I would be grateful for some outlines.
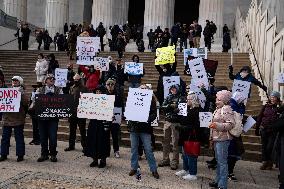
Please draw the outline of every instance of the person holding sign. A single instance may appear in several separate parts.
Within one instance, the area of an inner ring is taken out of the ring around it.
[[[100,75],[100,71],[99,70],[95,70],[93,64],[92,66],[86,67],[82,65],[79,66],[79,67],[82,72],[84,73],[86,81],[86,87],[88,88],[89,92],[91,92],[96,89],[99,84]]]
[[[183,162],[183,168],[182,170],[175,173],[175,175],[179,176],[183,176],[182,178],[186,180],[196,180],[197,178],[197,159],[199,157],[193,154],[188,154],[186,149],[184,148],[186,147],[185,143],[186,141],[193,142],[198,142],[202,140],[200,136],[200,131],[199,112],[203,111],[202,110],[200,106],[199,100],[197,95],[192,91],[190,91],[187,97],[187,116],[181,116],[180,126],[176,128],[179,132],[179,145],[183,148],[182,152]]]
[[[13,128],[14,130],[14,134],[16,142],[16,148],[17,162],[23,161],[24,159],[25,152],[24,133],[24,127],[26,115],[26,109],[27,111],[29,101],[27,96],[25,94],[23,86],[22,88],[23,83],[23,79],[19,76],[14,76],[12,79],[12,89],[17,89],[19,90],[13,92],[13,98],[16,99],[20,99],[20,107],[19,112],[9,112],[7,111],[3,113],[3,126],[2,130],[1,149],[1,154],[0,161],[6,161],[9,154],[10,141],[12,130]]]
[[[230,99],[232,95],[230,91],[223,90],[216,93],[216,109],[213,115],[213,122],[209,126],[211,130],[210,140],[213,141],[215,152],[215,156],[217,160],[216,178],[214,182],[209,183],[209,186],[217,188],[227,189],[228,169],[228,165],[227,161],[228,155],[228,149],[230,144],[230,140],[232,140],[232,136],[229,132],[234,126],[235,123],[234,118],[234,114],[232,109],[229,104]]]
[[[44,119],[39,119],[38,122],[39,129],[40,135],[41,151],[41,155],[37,160],[38,162],[42,162],[47,160],[49,159],[49,155],[51,156],[50,160],[52,161],[50,162],[57,162],[57,156],[56,158],[57,152],[56,150],[57,146],[57,138],[58,124],[59,120],[57,118],[53,119],[46,118]],[[48,74],[45,80],[45,85],[44,85],[36,91],[36,94],[55,95],[63,94],[63,93],[62,89],[57,87],[54,85],[55,79],[54,75],[50,74]]]
[[[142,77],[143,77],[145,73],[145,69],[143,69],[143,73],[139,75],[133,75],[126,73],[128,78],[129,86],[129,87],[134,88],[138,88],[140,86]],[[139,56],[137,55],[133,55],[132,60],[133,62],[138,63],[139,63]]]
[[[131,169],[133,169],[129,172],[129,176],[134,176],[137,172],[137,170],[139,167],[138,161],[139,157],[138,153],[139,139],[142,141],[147,160],[151,171],[154,178],[159,179],[159,175],[157,171],[157,167],[155,158],[152,150],[151,139],[151,134],[153,131],[151,124],[156,118],[157,114],[156,103],[154,96],[153,95],[150,108],[148,121],[146,123],[135,121],[129,121],[128,124],[128,128],[130,132],[131,148]],[[143,89],[147,89],[147,85],[141,85],[140,88]]]

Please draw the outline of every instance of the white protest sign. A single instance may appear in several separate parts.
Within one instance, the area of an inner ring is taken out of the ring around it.
[[[114,118],[113,123],[121,124],[122,116],[122,108],[120,107],[114,107],[113,114],[114,114]]]
[[[233,95],[236,92],[240,92],[247,100],[250,90],[251,83],[246,81],[237,80],[235,79],[233,83],[232,92]]]
[[[280,84],[284,84],[284,73],[279,73],[278,78],[278,83]]]
[[[157,127],[159,123],[159,109],[157,109],[157,117],[156,118],[151,124],[152,127]]]
[[[129,62],[125,62],[124,73],[126,73],[130,75],[142,75],[143,73],[143,63]]]
[[[205,59],[207,59],[207,51],[208,53],[207,47],[203,48],[194,48],[184,49],[184,65],[186,65],[187,60],[188,56],[199,57]]]
[[[180,76],[164,76],[163,78],[164,94],[164,98],[166,98],[169,94],[169,90],[172,85],[180,85]]]
[[[148,121],[151,103],[153,92],[153,90],[143,89],[133,88],[129,88],[129,90],[124,114],[127,120],[134,121],[142,122],[146,122]]]
[[[96,54],[98,51],[99,53],[100,45],[100,38],[98,37],[77,37],[77,48],[76,46],[77,52],[77,64],[82,65],[94,65]]]
[[[97,94],[89,93],[82,93],[79,100],[79,103],[77,111],[77,117],[80,118],[95,119],[99,120],[112,121],[113,117],[113,113],[115,97],[114,95]]]
[[[212,123],[213,115],[211,112],[199,112],[200,127],[207,128],[208,128],[211,123]]]
[[[201,91],[200,87],[197,86],[193,84],[190,84],[189,89],[190,87],[190,91],[192,91],[196,93],[198,97],[199,101],[201,107],[204,108],[205,106],[206,101],[206,97],[204,93]]]
[[[96,57],[95,60],[94,65],[94,69],[97,70],[104,71],[108,71],[109,69],[109,60],[108,58]]]
[[[245,123],[243,128],[244,132],[248,132],[248,130],[252,128],[256,122],[251,116],[249,116],[246,121],[246,123]]]
[[[55,86],[60,87],[66,87],[67,79],[68,69],[64,69],[56,68],[55,71]]]
[[[19,112],[21,99],[21,92],[16,88],[0,88],[0,112]]]
[[[204,85],[207,90],[209,86],[209,84],[206,70],[204,66],[203,59],[201,58],[197,58],[189,61],[189,66],[192,77],[192,81],[191,82],[198,86],[202,84]]]
[[[185,116],[187,116],[187,103],[179,103],[178,106],[179,111],[178,115]]]

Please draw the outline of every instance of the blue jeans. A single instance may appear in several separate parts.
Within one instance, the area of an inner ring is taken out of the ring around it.
[[[47,155],[56,156],[57,154],[56,148],[57,146],[57,136],[58,124],[58,120],[38,120],[38,123],[40,135],[41,151],[41,155],[44,156],[49,156]],[[49,149],[48,147],[49,145]]]
[[[3,126],[2,136],[1,143],[1,156],[5,156],[9,155],[10,140],[12,132],[12,129],[14,129],[14,134],[16,142],[16,155],[19,156],[24,156],[25,154],[25,148],[24,137],[23,133],[24,125],[21,125],[19,126],[12,127],[8,126]]]
[[[183,169],[189,173],[191,175],[197,175],[197,157],[191,156],[188,155],[184,153],[184,149],[182,147],[182,151],[183,165]]]
[[[218,183],[218,187],[225,189],[227,189],[228,165],[227,161],[228,157],[228,149],[230,142],[230,140],[226,140],[228,141],[221,141],[215,142],[214,147],[215,145],[215,155],[217,162],[217,167],[216,171],[217,175],[216,174],[215,182]]]
[[[151,141],[151,134],[144,133],[140,133],[130,132],[131,148],[131,166],[132,170],[137,170],[139,166],[138,161],[138,154],[139,138],[140,138],[143,144],[144,149],[145,153],[150,169],[151,172],[153,172],[157,171],[157,167],[155,158],[152,150]]]

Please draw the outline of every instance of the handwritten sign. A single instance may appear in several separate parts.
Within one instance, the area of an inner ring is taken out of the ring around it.
[[[143,89],[133,88],[129,88],[129,90],[124,114],[127,120],[133,121],[144,122],[148,122],[149,115],[151,103],[153,92],[153,90]]]
[[[0,112],[19,112],[21,99],[21,92],[18,91],[18,89],[12,88],[0,88]]]
[[[245,123],[243,128],[244,132],[248,132],[250,128],[251,129],[253,127],[256,122],[251,116],[249,116],[246,121],[246,123]]]
[[[108,58],[96,57],[95,60],[94,65],[94,69],[97,70],[104,71],[108,71],[109,69],[109,60]]]
[[[60,87],[66,87],[67,79],[68,69],[64,69],[56,68],[55,71],[55,86]]]
[[[157,127],[159,123],[159,109],[157,109],[157,117],[156,118],[151,124],[152,127]]]
[[[205,48],[196,48],[184,49],[184,65],[186,65],[187,59],[190,56],[197,57],[195,58],[199,57],[205,59],[207,59],[207,55],[208,51],[206,46]]]
[[[120,107],[114,107],[113,111],[114,117],[113,123],[121,124],[122,116],[122,108]]]
[[[175,46],[170,46],[166,47],[158,48],[156,50],[156,56],[157,58],[155,60],[155,65],[161,65],[170,63],[174,63],[175,61]]]
[[[248,96],[250,91],[251,83],[246,81],[237,80],[235,79],[233,83],[232,92],[233,95],[236,92],[240,92],[247,100],[248,98]]]
[[[200,127],[208,128],[211,123],[212,123],[213,115],[211,112],[199,112]]]
[[[98,94],[86,93],[82,93],[80,97],[77,112],[77,117],[80,118],[94,119],[99,120],[112,121],[113,115],[115,96],[113,95]]]
[[[197,58],[189,61],[189,66],[192,77],[192,81],[191,82],[198,86],[202,84],[204,85],[207,90],[209,86],[209,84],[207,74],[207,72],[206,72],[202,58]]]
[[[201,88],[193,84],[191,84],[189,88],[190,88],[190,91],[194,91],[198,97],[199,101],[201,107],[204,108],[205,106],[206,101],[206,97],[205,95],[201,90]]]
[[[185,116],[187,116],[187,103],[179,103],[178,106],[179,111],[178,115]]]
[[[77,37],[77,48],[76,46],[77,52],[77,64],[82,65],[94,65],[96,54],[100,49],[100,38],[98,37]]]
[[[164,76],[163,78],[164,94],[164,98],[166,98],[169,94],[169,90],[172,85],[180,85],[180,76]]]
[[[71,116],[74,111],[74,105],[73,107],[74,101],[74,97],[71,95],[52,95],[54,96],[49,95],[37,94],[35,96],[35,112],[39,120],[40,119],[53,119],[68,118]]]
[[[143,73],[143,63],[127,62],[125,64],[124,73],[126,73],[130,75],[142,75]]]
[[[278,78],[278,83],[280,84],[284,84],[284,73],[279,73]]]

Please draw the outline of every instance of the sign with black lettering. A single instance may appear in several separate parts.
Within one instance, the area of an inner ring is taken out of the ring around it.
[[[36,114],[39,119],[56,119],[67,118],[71,117],[72,113],[74,113],[74,99],[72,95],[48,95],[38,94],[36,95],[35,96],[35,110]]]

